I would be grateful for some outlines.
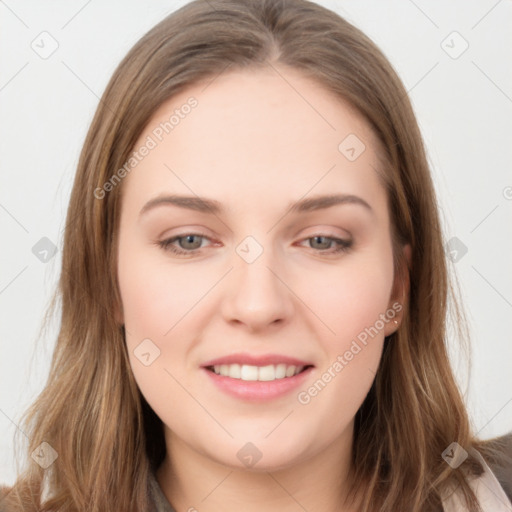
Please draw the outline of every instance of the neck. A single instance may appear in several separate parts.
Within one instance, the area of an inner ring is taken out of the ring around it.
[[[177,512],[195,511],[206,512],[227,512],[243,510],[247,512],[265,511],[294,512],[301,509],[319,512],[353,512],[355,508],[345,507],[343,503],[348,489],[353,431],[352,423],[338,439],[313,456],[300,460],[292,466],[275,470],[234,468],[221,464],[204,454],[196,451],[166,429],[167,456],[155,475],[165,495]]]

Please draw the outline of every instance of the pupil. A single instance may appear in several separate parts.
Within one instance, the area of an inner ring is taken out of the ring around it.
[[[191,243],[190,244],[194,245],[193,240],[197,235],[188,235],[184,238],[186,239],[185,244]],[[185,247],[188,248],[197,248],[195,247]],[[197,241],[195,245],[197,246]]]
[[[329,241],[326,240],[323,244],[322,244],[321,240],[326,238],[322,236],[318,236],[314,237],[315,242],[318,242],[319,244],[325,246],[323,247],[324,249],[326,244],[329,245]]]

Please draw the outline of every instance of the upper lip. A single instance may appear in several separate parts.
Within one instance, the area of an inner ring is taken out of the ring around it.
[[[298,366],[313,366],[311,363],[291,357],[279,354],[253,355],[246,353],[235,353],[225,356],[210,360],[200,365],[203,367],[207,367],[225,364],[227,365],[232,364],[236,364],[256,366],[262,366],[284,364],[291,366],[291,365]]]

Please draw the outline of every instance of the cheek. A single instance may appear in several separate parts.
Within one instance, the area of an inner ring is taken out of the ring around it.
[[[128,256],[119,258],[119,283],[123,307],[124,321],[127,329],[145,337],[161,339],[170,331],[205,294],[209,287],[207,275],[203,283],[200,271],[185,270],[167,265],[162,260],[158,261],[142,253],[131,252]]]
[[[208,300],[207,294],[219,279],[219,273],[205,265],[174,265],[167,261],[156,251],[129,245],[128,240],[121,247],[118,262],[119,285],[123,309],[126,343],[133,373],[140,390],[157,414],[164,415],[175,406],[183,408],[191,399],[180,385],[192,390],[195,369],[190,354],[195,346],[194,341],[202,324],[202,320]],[[144,365],[139,356],[148,353],[145,359],[153,360],[148,366]]]
[[[322,437],[328,438],[342,431],[360,407],[369,391],[377,373],[382,353],[384,339],[383,324],[380,316],[386,313],[391,285],[391,280],[387,278],[386,274],[375,269],[364,276],[353,272],[344,276],[343,284],[326,294],[318,293],[315,297],[315,306],[322,315],[322,319],[336,334],[325,330],[325,334],[319,339],[324,355],[322,362],[309,388],[303,388],[297,396],[298,402],[306,407],[308,412],[320,418],[329,418],[328,425],[325,421],[320,428]]]
[[[342,265],[319,277],[318,285],[310,295],[312,307],[335,334],[326,330],[321,339],[326,358],[316,377],[313,388],[304,391],[301,403],[309,403],[329,415],[333,425],[342,428],[348,418],[356,413],[368,392],[377,372],[382,352],[384,337],[382,315],[392,321],[390,314],[385,315],[389,308],[393,279],[393,264],[391,248],[386,252],[384,244],[380,250],[370,251],[363,257],[348,259],[346,265]]]
[[[124,250],[124,256],[119,256],[118,265],[119,284],[123,309],[126,343],[133,375],[141,392],[156,414],[168,424],[172,423],[170,412],[178,408],[185,412],[190,404],[190,398],[184,390],[190,387],[185,365],[188,346],[176,341],[186,340],[187,320],[186,315],[196,301],[200,291],[197,282],[190,283],[190,275],[175,270],[171,272],[169,267],[155,261],[146,252],[134,250]]]
[[[369,255],[364,257],[349,259],[339,265],[326,268],[320,273],[316,271],[314,281],[305,277],[301,278],[303,289],[301,296],[307,297],[307,304],[316,315],[329,329],[326,333],[326,338],[330,338],[334,344],[342,344],[349,338],[355,337],[361,331],[375,324],[380,314],[384,314],[388,308],[392,288],[393,276],[392,256],[381,253],[377,255]]]

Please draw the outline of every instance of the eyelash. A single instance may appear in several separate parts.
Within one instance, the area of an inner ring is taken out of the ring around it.
[[[196,255],[201,249],[195,249],[187,251],[176,247],[171,244],[180,239],[190,236],[194,236],[209,240],[209,237],[200,233],[187,233],[182,235],[181,235],[157,242],[157,245],[165,251],[168,251],[176,255],[188,257]],[[303,239],[302,241],[310,240],[319,237],[331,240],[339,246],[334,251],[330,251],[329,249],[314,251],[320,254],[333,255],[347,252],[352,248],[353,240],[343,240],[335,237],[319,234]]]

